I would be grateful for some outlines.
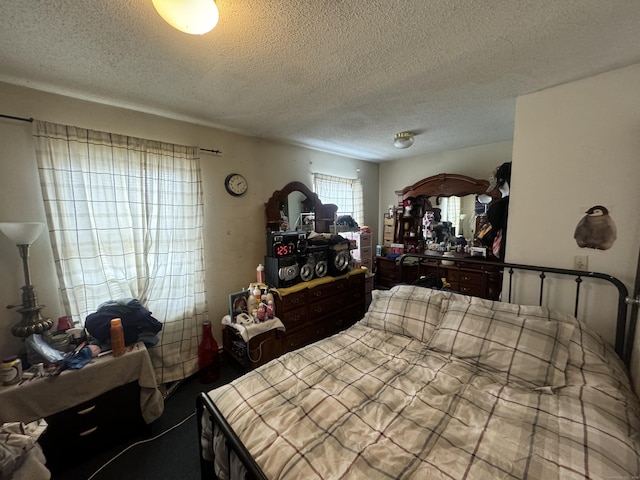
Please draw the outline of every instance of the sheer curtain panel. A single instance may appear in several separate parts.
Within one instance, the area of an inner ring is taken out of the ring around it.
[[[206,312],[203,228],[204,211],[198,149],[142,139],[37,121],[35,125],[36,154],[48,225],[64,305],[75,321],[81,323],[105,301],[136,297],[163,325],[157,344],[149,350],[160,383],[182,379],[197,371],[197,349]]]
[[[313,174],[314,191],[323,203],[332,203],[338,206],[337,216],[350,215],[357,222],[359,226],[363,225],[364,218],[363,201],[363,192],[362,183],[359,178],[353,179],[322,174]]]

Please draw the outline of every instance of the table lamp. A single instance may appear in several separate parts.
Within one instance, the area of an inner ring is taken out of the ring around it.
[[[26,337],[35,333],[39,334],[51,328],[53,324],[53,320],[43,318],[40,311],[45,305],[38,305],[36,293],[34,287],[31,283],[28,260],[30,246],[39,236],[44,226],[44,223],[34,222],[0,222],[0,230],[6,237],[15,242],[18,247],[20,255],[23,261],[25,284],[22,288],[22,306],[17,310],[22,316],[22,320],[11,328],[12,334],[17,337]],[[6,307],[13,308],[13,304]]]

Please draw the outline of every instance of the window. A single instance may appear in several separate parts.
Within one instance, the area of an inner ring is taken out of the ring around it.
[[[450,222],[452,226],[455,230],[457,235],[462,233],[458,232],[460,223],[460,198],[456,196],[451,196],[449,197],[443,197],[441,200],[442,217],[442,221]]]
[[[360,178],[352,179],[321,174],[316,174],[313,174],[313,181],[314,191],[324,204],[334,204],[338,206],[337,217],[349,215],[361,226],[364,222],[363,199],[363,190]]]
[[[197,371],[197,349],[201,324],[206,313],[204,274],[204,245],[202,233],[204,213],[197,147],[187,147],[36,121],[36,153],[47,220],[64,306],[76,322],[82,322],[104,302],[126,298],[137,298],[163,325],[157,344],[150,352],[160,382],[179,380]]]

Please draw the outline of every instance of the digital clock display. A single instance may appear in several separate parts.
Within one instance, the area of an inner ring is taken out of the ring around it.
[[[275,245],[275,249],[276,255],[277,257],[281,257],[291,255],[294,253],[294,245],[291,243],[287,244],[281,244]]]

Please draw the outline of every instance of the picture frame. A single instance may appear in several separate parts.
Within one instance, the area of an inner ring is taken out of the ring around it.
[[[248,302],[250,293],[247,289],[242,291],[229,294],[229,312],[230,318],[232,323],[236,323],[236,317],[241,313],[245,313],[249,314],[248,309]]]

